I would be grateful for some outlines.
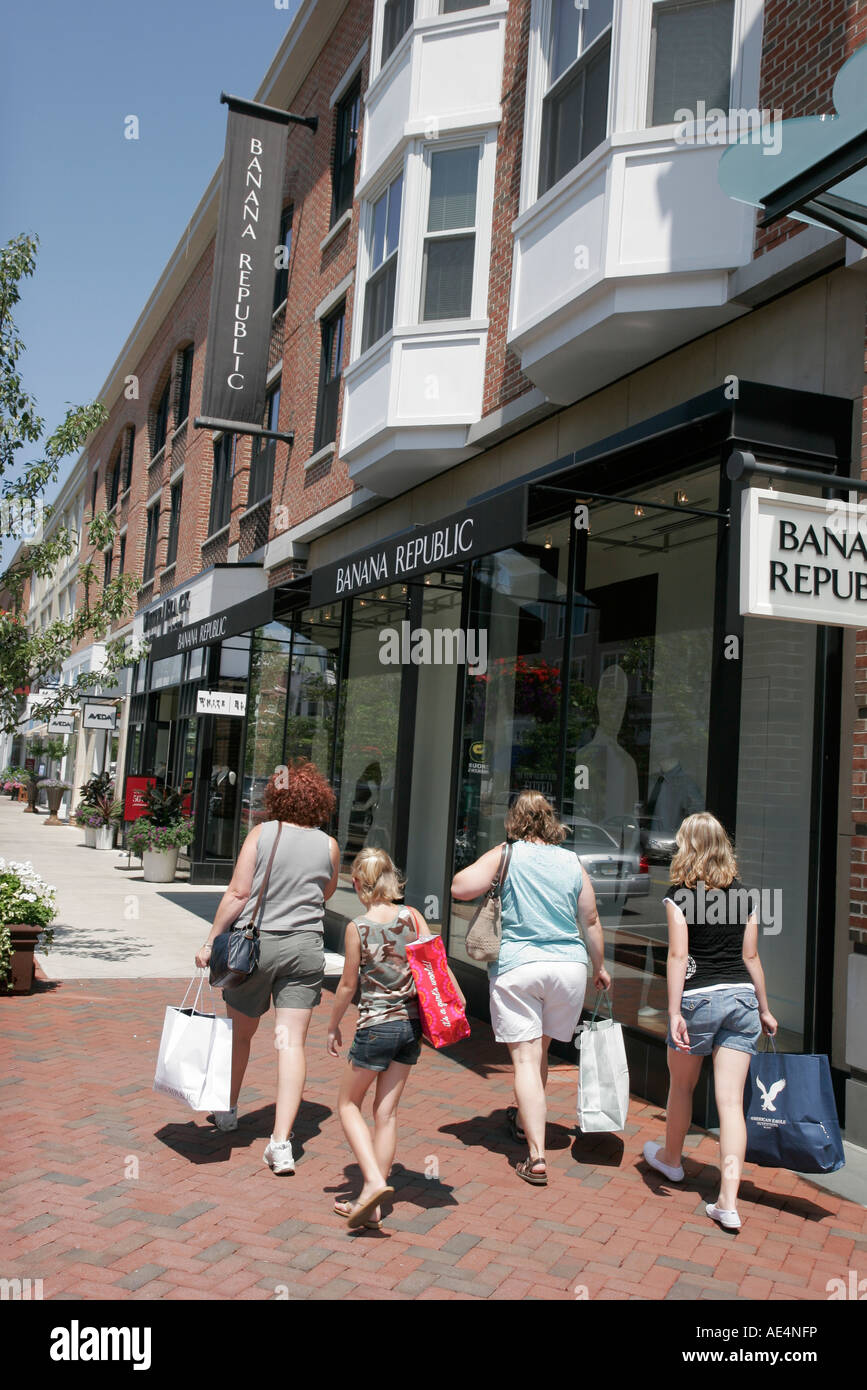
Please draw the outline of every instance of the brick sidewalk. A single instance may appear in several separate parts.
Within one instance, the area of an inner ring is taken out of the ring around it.
[[[640,1158],[644,1140],[662,1135],[659,1108],[634,1099],[626,1136],[575,1136],[573,1067],[552,1067],[548,1188],[528,1188],[509,1169],[522,1154],[508,1139],[503,1112],[511,1094],[505,1052],[479,1022],[471,1040],[443,1056],[426,1047],[402,1102],[394,1210],[382,1232],[349,1233],[330,1205],[359,1184],[334,1108],[341,1067],[323,1051],[330,995],[326,995],[310,1029],[308,1092],[296,1126],[297,1175],[277,1179],[261,1162],[273,1114],[273,1031],[263,1023],[254,1045],[238,1132],[226,1136],[150,1088],[165,1004],[178,1001],[178,981],[89,980],[44,987],[32,997],[0,999],[3,1193],[0,1215],[1,1277],[42,1278],[44,1298],[223,1299],[227,1298],[574,1299],[583,1285],[589,1299],[827,1299],[826,1282],[867,1266],[867,1211],[783,1171],[748,1169],[742,1189],[743,1231],[735,1238],[719,1232],[704,1215],[703,1203],[716,1196],[716,1144],[702,1132],[688,1137],[687,1183],[676,1189],[648,1171]]]

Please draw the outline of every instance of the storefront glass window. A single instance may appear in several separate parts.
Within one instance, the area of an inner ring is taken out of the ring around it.
[[[566,582],[570,533],[568,518],[529,534],[527,544],[479,560],[474,567],[468,628],[487,637],[487,668],[483,675],[467,672],[460,759],[454,869],[466,866],[504,838],[504,818],[512,797],[522,789],[535,789],[556,797],[561,703],[561,667],[567,593]],[[449,954],[469,964],[463,944],[475,904],[451,903]]]
[[[172,686],[179,685],[182,679],[183,665],[183,655],[177,655],[153,663],[151,675],[151,691],[159,690]]]
[[[342,611],[342,602],[315,610],[305,610],[295,624],[289,686],[284,759],[302,757],[311,760],[327,778],[331,775],[335,720],[335,708]]]
[[[278,623],[273,623],[254,634],[251,646],[250,687],[248,706],[248,722],[241,810],[241,841],[262,817],[264,789],[269,778],[284,761],[283,746],[291,639],[291,630]]]
[[[574,598],[562,817],[572,832],[570,843],[593,882],[605,937],[606,964],[612,976],[617,1019],[664,1036],[667,1025],[666,967],[667,927],[663,904],[678,827],[685,816],[706,807],[717,525],[715,519],[655,509],[591,501],[584,572],[578,574]],[[719,470],[715,467],[629,494],[645,501],[716,510]]]
[[[231,861],[235,856],[235,828],[242,788],[242,753],[245,719],[236,715],[211,716],[211,763],[205,843],[205,857]],[[251,638],[238,636],[223,642],[220,651],[217,690],[246,693],[250,660]]]
[[[204,673],[206,648],[199,647],[192,650],[189,654],[187,676],[187,680],[194,681],[201,679]]]

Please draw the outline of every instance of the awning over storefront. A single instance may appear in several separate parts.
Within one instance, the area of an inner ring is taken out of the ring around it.
[[[249,632],[272,621],[274,609],[274,590],[268,589],[238,604],[211,612],[197,622],[177,629],[153,641],[151,648],[151,657],[154,662],[183,653],[194,648],[215,645],[230,637]]]
[[[356,552],[339,561],[313,570],[310,579],[312,605],[316,606],[365,592],[377,586],[400,582],[435,569],[445,568],[523,541],[526,534],[526,491],[519,487],[489,502],[472,504],[448,517],[423,525],[416,525]]]

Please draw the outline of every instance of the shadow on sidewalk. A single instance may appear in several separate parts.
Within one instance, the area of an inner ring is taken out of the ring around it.
[[[488,1115],[451,1123],[440,1127],[439,1132],[451,1135],[468,1147],[483,1147],[494,1154],[506,1157],[511,1165],[516,1153],[524,1154],[526,1147],[524,1143],[516,1144],[510,1136],[505,1107],[493,1111]],[[549,1119],[546,1134],[546,1148],[550,1151],[567,1149],[573,1141],[573,1133],[564,1126]],[[611,1136],[598,1136],[604,1138]]]
[[[62,924],[55,924],[52,951],[62,952],[66,949],[76,955],[83,955],[95,960],[112,961],[121,961],[149,955],[153,949],[151,943],[144,939],[120,935],[107,936],[101,931],[90,932],[85,929]]]
[[[694,1193],[704,1201],[715,1201],[719,1192],[721,1177],[719,1166],[712,1164],[699,1165],[686,1159],[684,1181],[677,1183],[669,1182],[664,1175],[651,1168],[639,1154],[635,1167],[646,1187],[654,1194],[669,1192],[676,1188],[682,1188]],[[751,1178],[743,1178],[739,1186],[738,1199],[749,1202],[755,1205],[789,1213],[809,1221],[819,1221],[834,1214],[831,1209],[824,1208],[806,1198],[794,1197],[786,1193],[776,1193],[766,1188],[758,1187]],[[777,1170],[767,1170],[771,1173]]]
[[[167,1125],[155,1132],[155,1138],[181,1156],[196,1164],[228,1163],[234,1149],[245,1149],[271,1136],[275,1112],[274,1103],[240,1115],[237,1130],[226,1133],[219,1131],[210,1123],[192,1120],[184,1124],[176,1123]],[[296,1159],[303,1155],[305,1144],[318,1135],[324,1122],[333,1113],[329,1107],[311,1101],[302,1101],[294,1129],[293,1149]]]
[[[433,1211],[444,1208],[455,1207],[459,1204],[453,1194],[453,1188],[437,1179],[429,1178],[422,1172],[406,1169],[399,1161],[392,1166],[390,1183],[395,1190],[394,1205],[409,1203],[425,1211]],[[354,1200],[363,1185],[363,1178],[359,1166],[353,1163],[344,1165],[344,1179],[332,1185],[322,1187],[324,1192],[334,1194],[335,1201]]]

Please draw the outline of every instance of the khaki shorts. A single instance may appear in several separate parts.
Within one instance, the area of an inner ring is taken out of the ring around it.
[[[260,955],[258,967],[242,984],[222,990],[224,1002],[251,1019],[265,1015],[273,1001],[275,1008],[310,1009],[319,1005],[324,974],[323,936],[321,932],[298,930],[284,933],[262,932],[260,936]]]

